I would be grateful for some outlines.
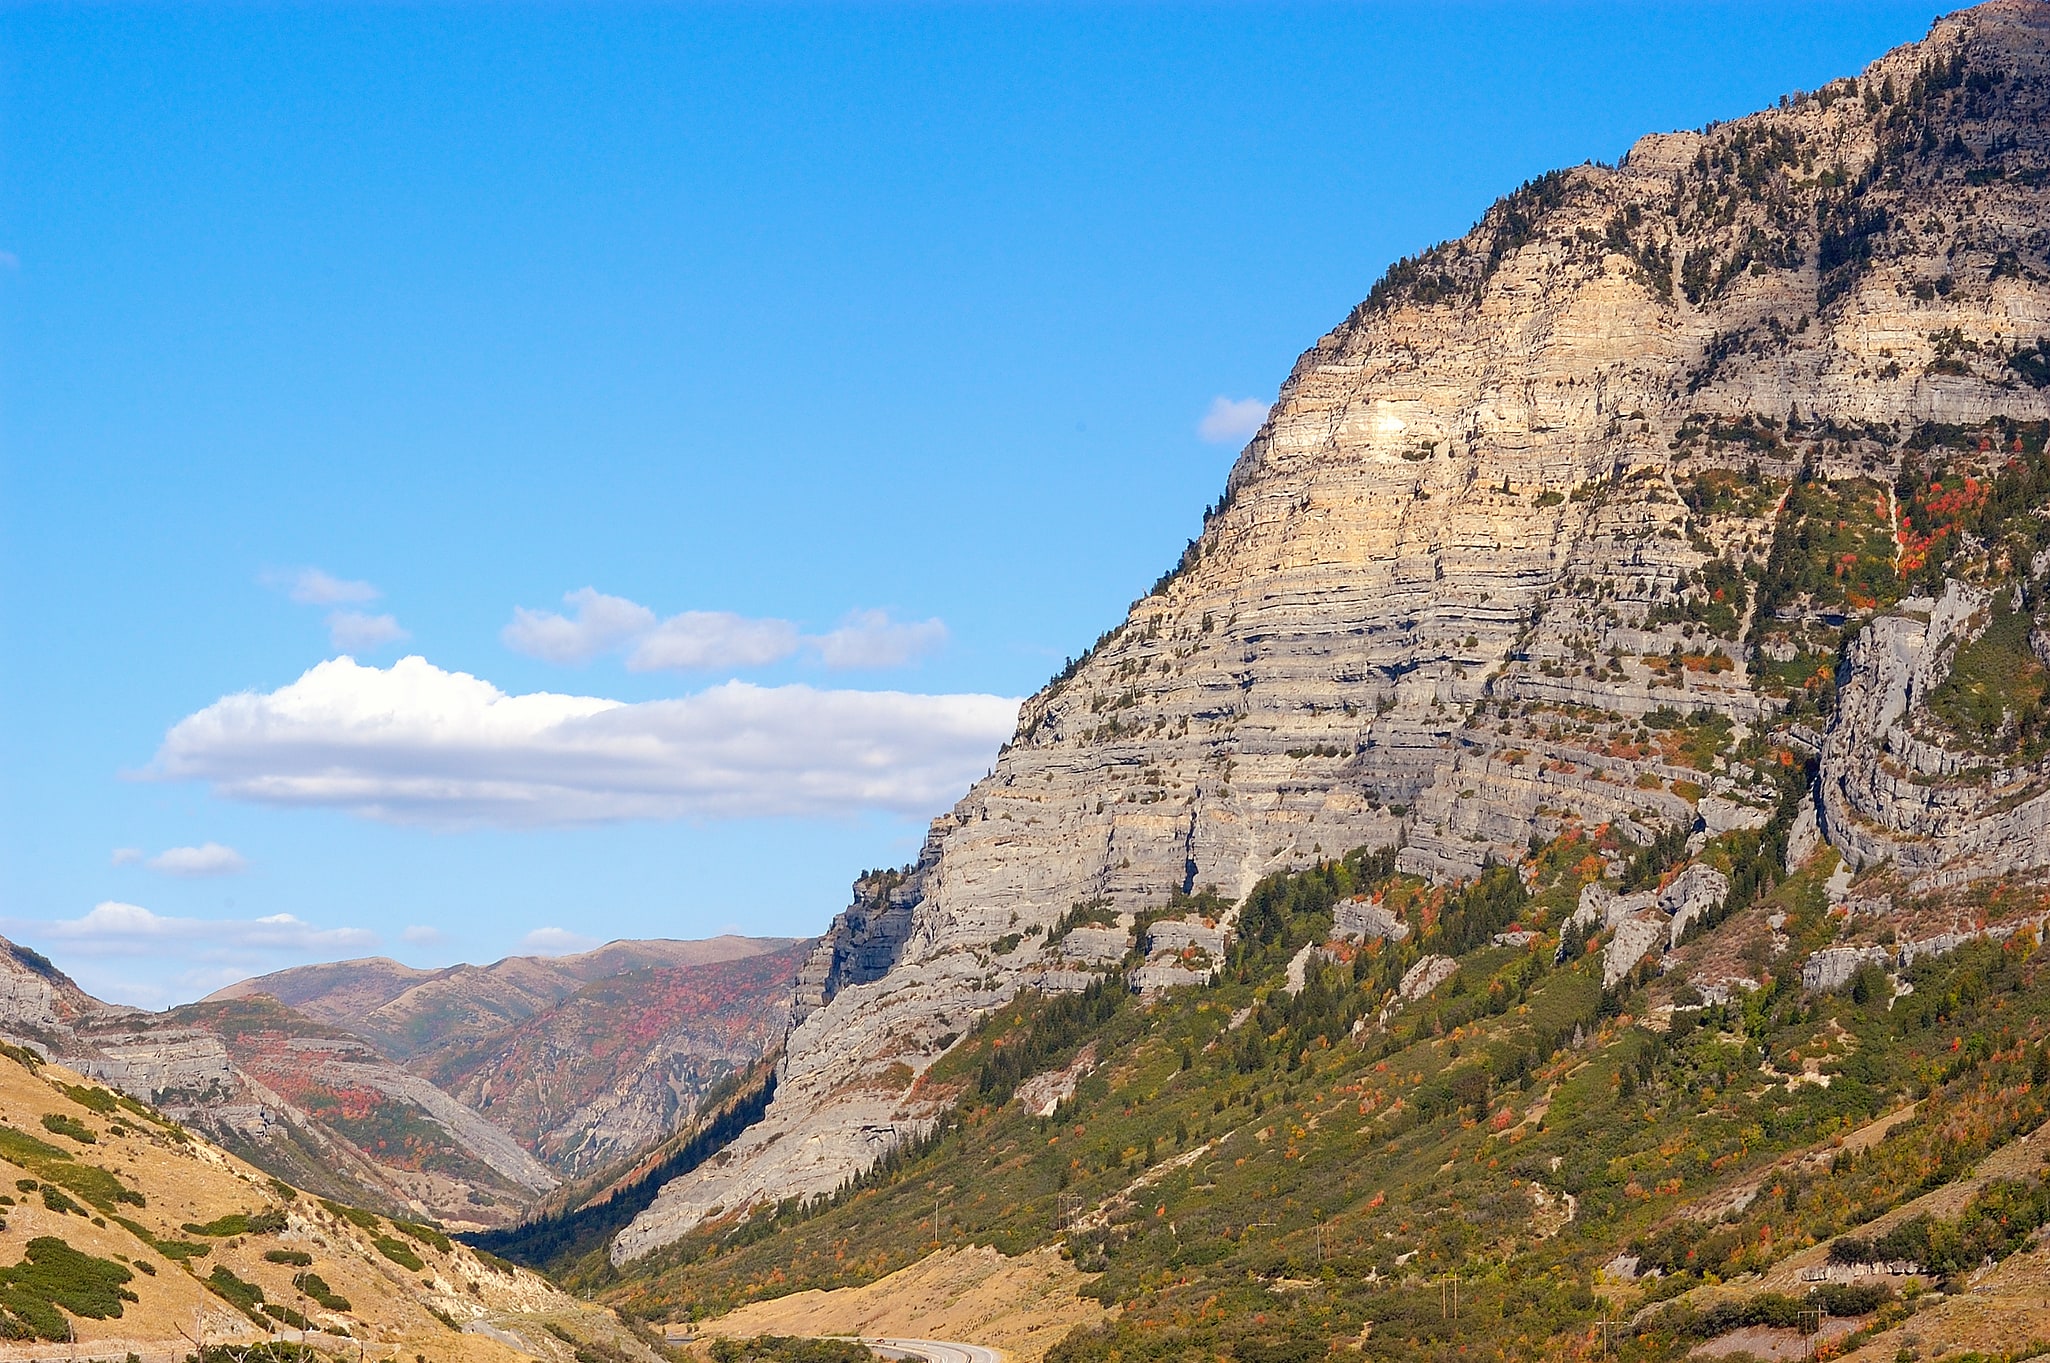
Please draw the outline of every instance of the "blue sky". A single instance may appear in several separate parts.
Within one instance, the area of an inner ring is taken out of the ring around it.
[[[1174,558],[1295,356],[1344,316],[1393,258],[1464,230],[1496,195],[1550,166],[1617,157],[1638,134],[1730,117],[1845,73],[1927,30],[1931,5],[1862,4],[1191,6],[8,7],[0,19],[0,932],[46,951],[104,997],[161,1005],[282,963],[380,952],[424,966],[624,936],[818,932],[861,868],[909,859],[924,825],[991,761],[1014,704],[1100,631]]]

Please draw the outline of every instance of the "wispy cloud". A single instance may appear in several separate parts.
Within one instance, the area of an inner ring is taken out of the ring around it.
[[[391,614],[372,615],[356,611],[335,611],[327,617],[332,647],[342,651],[362,651],[380,647],[409,638],[409,632],[402,628]]]
[[[429,925],[408,925],[401,933],[401,938],[409,944],[417,946],[438,946],[447,942],[447,936],[440,928]]]
[[[598,939],[552,926],[532,930],[522,939],[520,946],[525,951],[537,955],[555,956],[576,954],[594,949],[602,944]]]
[[[382,592],[368,581],[343,579],[316,567],[265,571],[260,580],[267,586],[284,593],[291,601],[302,605],[338,607],[326,615],[331,647],[340,652],[359,652],[373,650],[411,637],[392,614],[349,609],[380,599]]]
[[[943,646],[949,634],[943,622],[936,618],[919,621],[895,621],[883,610],[852,611],[837,628],[812,641],[823,663],[830,668],[886,668],[903,666]]]
[[[121,847],[113,849],[110,858],[111,864],[115,866],[124,866],[138,864],[145,859],[146,854],[143,849],[134,847]]]
[[[1257,398],[1234,399],[1219,396],[1214,398],[1196,427],[1200,438],[1210,443],[1226,443],[1247,439],[1258,431],[1271,410],[1270,403]]]
[[[607,595],[588,587],[566,593],[563,601],[574,609],[574,615],[516,607],[513,620],[501,631],[502,642],[517,653],[561,664],[582,663],[642,636],[655,627],[658,619],[650,609],[622,597]]]
[[[374,933],[358,928],[321,929],[285,913],[253,919],[211,920],[158,915],[139,905],[106,900],[78,919],[47,921],[4,918],[7,934],[62,946],[62,952],[82,956],[141,956],[172,951],[208,961],[255,960],[274,954],[304,955],[375,948],[379,941]]]
[[[361,604],[376,600],[383,594],[367,581],[341,579],[317,567],[307,567],[296,570],[266,572],[262,577],[265,584],[283,592],[295,603],[309,605],[336,605]]]
[[[167,734],[147,775],[207,782],[223,796],[270,805],[332,807],[391,822],[527,826],[641,818],[847,815],[873,809],[924,814],[945,806],[982,772],[1015,726],[1018,700],[979,694],[927,695],[729,682],[681,699],[636,703],[544,692],[510,696],[484,680],[409,657],[381,670],[344,657],[322,663],[275,692],[230,695],[179,722]]]
[[[519,607],[501,633],[502,641],[515,652],[561,664],[580,664],[607,652],[623,651],[629,671],[746,669],[768,666],[809,650],[826,668],[894,668],[912,662],[944,644],[948,631],[941,620],[898,621],[882,610],[854,610],[827,634],[807,635],[792,621],[773,617],[750,617],[731,612],[693,610],[662,618],[646,606],[587,587],[565,594],[566,613]]]
[[[183,877],[202,877],[235,874],[247,869],[247,860],[234,849],[216,842],[208,842],[198,846],[172,847],[144,862],[150,869],[166,874]]]

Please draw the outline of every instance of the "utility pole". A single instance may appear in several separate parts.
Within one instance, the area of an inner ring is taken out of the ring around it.
[[[933,1217],[933,1242],[936,1248],[940,1244],[939,1227],[940,1197],[935,1193]]]
[[[1819,1309],[1807,1308],[1800,1312],[1799,1319],[1807,1336],[1808,1356],[1813,1359],[1816,1355],[1821,1326],[1822,1313]],[[1812,1328],[1806,1328],[1812,1319]]]
[[[1603,1337],[1603,1350],[1605,1356],[1610,1353],[1612,1346],[1612,1327],[1622,1322],[1610,1319],[1603,1319],[1595,1322],[1601,1329]]]

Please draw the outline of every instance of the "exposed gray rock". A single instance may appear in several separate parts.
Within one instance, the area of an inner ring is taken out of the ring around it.
[[[1471,877],[1576,818],[1645,845],[1666,829],[1755,817],[1687,799],[1706,773],[1512,720],[1535,711],[1638,718],[1662,709],[1711,712],[1754,731],[1777,714],[1736,637],[1710,638],[1662,613],[1710,561],[1758,565],[1776,530],[1770,511],[1696,514],[1678,491],[1686,424],[1697,412],[1783,424],[1790,408],[1849,428],[2050,417],[2050,396],[1985,365],[1965,376],[1935,369],[1934,335],[1953,328],[1992,355],[1996,338],[2050,333],[2050,286],[2012,271],[1924,300],[1911,285],[1955,267],[1953,231],[1888,233],[1872,258],[1822,280],[1807,225],[1799,268],[1734,269],[1725,287],[1695,299],[1604,243],[1609,223],[1632,208],[1673,259],[1817,218],[1815,182],[1787,179],[1782,206],[1739,197],[1710,228],[1673,216],[1695,150],[1731,155],[1736,137],[1799,137],[1853,177],[1879,169],[1880,131],[1860,100],[1805,100],[1558,178],[1536,229],[1509,236],[1507,207],[1390,283],[1300,357],[1181,564],[1062,676],[1023,704],[1018,732],[991,773],[933,826],[917,863],[881,893],[865,883],[809,970],[775,1102],[728,1162],[673,1183],[613,1247],[622,1261],[677,1238],[713,1208],[831,1189],[853,1173],[886,1141],[928,1119],[914,1101],[883,1102],[865,1084],[897,1061],[920,1072],[948,1039],[1021,988],[1089,977],[1079,942],[988,957],[987,943],[1097,901],[1131,914],[1208,886],[1239,897],[1262,878],[1362,846],[1398,846],[1401,869],[1442,879]],[[2015,174],[1972,189],[1971,258],[2006,249],[2040,259],[2044,96],[2033,79],[2010,82],[1973,130],[2010,145]],[[2044,66],[2045,7],[2000,3],[1941,21],[1927,43],[1888,54],[1871,74],[1909,83],[1923,64],[1970,44],[1975,59]],[[1875,728],[1825,734],[1823,831],[1890,828]],[[1909,157],[1873,181],[1866,203],[1917,221],[1956,196],[1955,168]],[[1597,910],[1612,939],[1605,969],[1670,942],[1676,916],[1620,895]],[[1988,841],[2046,836],[2024,805]],[[1971,851],[1968,827],[1932,833],[1937,859]],[[1774,479],[1792,479],[1802,455],[1768,457]],[[1702,454],[1740,472],[1760,453]],[[1853,657],[1847,695],[1878,661]]]
[[[1450,978],[1458,969],[1457,963],[1449,957],[1434,954],[1424,956],[1405,973],[1398,985],[1397,996],[1404,1001],[1414,1001],[1428,995]]]
[[[1362,897],[1355,897],[1338,902],[1334,912],[1333,938],[1376,939],[1397,942],[1405,940],[1410,934],[1410,926],[1385,906]]]
[[[1885,947],[1873,946],[1826,947],[1815,952],[1802,965],[1802,983],[1806,989],[1821,991],[1834,991],[1847,986],[1865,964],[1874,964],[1888,970],[1894,963],[1894,953]]]

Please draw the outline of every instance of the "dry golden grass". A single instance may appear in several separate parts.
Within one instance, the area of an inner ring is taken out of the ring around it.
[[[105,1098],[84,1104],[63,1091],[88,1082],[59,1065],[29,1066],[0,1057],[0,1123],[68,1153],[71,1164],[97,1166],[146,1199],[146,1205],[59,1212],[46,1206],[39,1191],[18,1186],[39,1176],[0,1155],[0,1191],[15,1199],[0,1230],[0,1267],[20,1262],[30,1239],[50,1235],[87,1254],[128,1264],[136,1271],[125,1289],[136,1295],[118,1318],[73,1320],[81,1357],[134,1350],[145,1357],[183,1356],[194,1342],[227,1343],[259,1339],[269,1333],[204,1283],[217,1264],[261,1288],[265,1301],[303,1313],[312,1324],[335,1332],[311,1335],[307,1342],[350,1358],[386,1359],[478,1363],[536,1357],[569,1360],[573,1351],[547,1330],[549,1321],[582,1339],[607,1341],[638,1360],[655,1357],[603,1309],[586,1307],[530,1271],[495,1267],[457,1243],[444,1250],[409,1237],[381,1219],[366,1229],[163,1119],[122,1107],[104,1113]],[[346,1313],[325,1310],[293,1284],[302,1268],[265,1260],[266,1251],[295,1251],[311,1256],[310,1270],[350,1304]],[[208,1238],[181,1227],[267,1211],[283,1213],[285,1228],[275,1233]],[[49,1343],[0,1340],[0,1360],[55,1356]],[[401,1243],[421,1260],[411,1271],[376,1248],[379,1235]],[[529,1346],[520,1351],[482,1333],[462,1333],[448,1321],[489,1326]],[[151,1243],[204,1243],[208,1253],[188,1259],[165,1255]],[[91,1144],[48,1129],[45,1115],[92,1132]],[[298,1339],[298,1330],[280,1326],[284,1337]]]
[[[1012,1259],[987,1246],[937,1252],[870,1284],[831,1291],[807,1291],[744,1307],[703,1325],[706,1333],[742,1337],[761,1335],[858,1335],[967,1341],[1001,1350],[1012,1363],[1035,1363],[1076,1325],[1094,1325],[1111,1314],[1093,1300],[1076,1295],[1086,1278],[1051,1247]]]

